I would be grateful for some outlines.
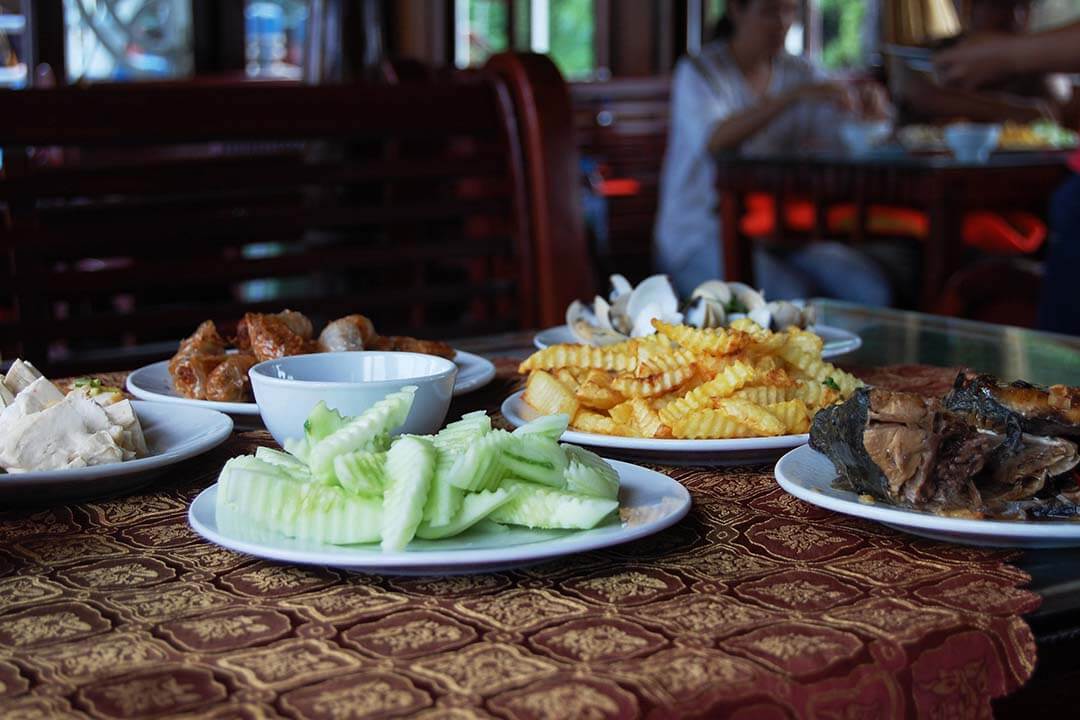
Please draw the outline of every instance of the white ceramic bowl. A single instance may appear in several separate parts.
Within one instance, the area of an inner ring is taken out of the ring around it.
[[[840,129],[841,139],[848,152],[855,156],[859,156],[867,154],[888,137],[892,130],[892,123],[886,120],[881,121],[846,121],[841,124]]]
[[[946,127],[944,133],[945,142],[958,162],[969,163],[985,163],[989,158],[991,153],[997,146],[1001,131],[1001,125],[985,124],[958,123]]]
[[[303,437],[303,425],[313,407],[320,401],[348,416],[358,415],[388,394],[412,384],[417,387],[413,405],[406,422],[398,432],[416,434],[432,434],[440,428],[446,416],[452,396],[457,368],[453,362],[443,358],[419,353],[359,351],[290,356],[257,364],[249,370],[256,402],[265,425],[277,442],[282,445],[287,437]]]

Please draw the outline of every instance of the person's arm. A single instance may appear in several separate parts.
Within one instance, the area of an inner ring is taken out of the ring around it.
[[[849,89],[841,83],[831,82],[822,82],[797,87],[776,95],[763,98],[753,106],[729,115],[714,125],[708,138],[708,149],[713,153],[735,150],[792,105],[801,101],[833,102],[849,109],[853,106],[853,101]]]
[[[1010,121],[1024,123],[1042,120],[1060,120],[1060,109],[1054,104],[1043,99],[1023,97],[1002,93],[990,93],[953,88],[945,89],[921,77],[909,79],[902,101],[919,116],[934,119],[964,118],[976,122],[993,122]]]
[[[940,79],[946,84],[972,89],[1009,77],[1054,72],[1071,73],[1080,72],[1080,54],[1076,48],[1080,46],[1080,21],[1054,29],[1026,35],[1012,36],[998,35],[972,38],[940,53],[934,60]]]

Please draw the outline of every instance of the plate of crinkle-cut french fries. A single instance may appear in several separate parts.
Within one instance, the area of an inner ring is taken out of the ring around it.
[[[773,333],[744,318],[725,329],[702,329],[653,320],[655,334],[604,347],[574,344],[559,344],[535,352],[519,366],[519,373],[527,376],[525,389],[506,398],[501,410],[509,422],[517,426],[543,415],[564,413],[570,417],[570,428],[562,438],[568,442],[615,450],[622,454],[669,462],[698,463],[744,462],[806,443],[812,418],[819,409],[847,399],[862,383],[856,378],[821,359],[823,340],[812,332],[795,328]]]

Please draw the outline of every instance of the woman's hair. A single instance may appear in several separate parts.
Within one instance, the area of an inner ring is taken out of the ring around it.
[[[736,4],[741,8],[749,4],[750,0],[727,0],[726,7],[715,27],[713,37],[716,39],[726,40],[731,38],[734,34],[735,30],[735,25],[730,13],[730,4]]]

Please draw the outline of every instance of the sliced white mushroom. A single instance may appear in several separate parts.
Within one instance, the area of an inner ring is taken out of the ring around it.
[[[772,314],[767,305],[762,305],[750,311],[747,315],[751,320],[763,328],[770,329],[772,324]]]
[[[612,330],[613,328],[610,315],[611,311],[611,305],[600,296],[595,296],[593,307],[596,320],[596,326],[601,329]]]
[[[620,274],[612,274],[609,279],[612,287],[609,297],[612,303],[622,296],[630,294],[634,288],[625,277]]]
[[[7,374],[4,379],[4,384],[14,395],[18,395],[21,391],[28,387],[36,380],[42,377],[42,374],[31,364],[20,359],[16,359],[12,364]]]
[[[729,305],[733,297],[731,289],[727,283],[719,280],[711,280],[703,283],[696,288],[693,292],[691,298],[694,299],[701,297],[714,301],[723,306]]]
[[[684,313],[686,323],[699,328],[716,328],[724,326],[727,318],[723,303],[715,299],[700,295],[691,300]]]
[[[732,293],[732,302],[738,306],[744,308],[747,313],[765,306],[766,302],[763,293],[741,282],[731,282],[727,284]]]

